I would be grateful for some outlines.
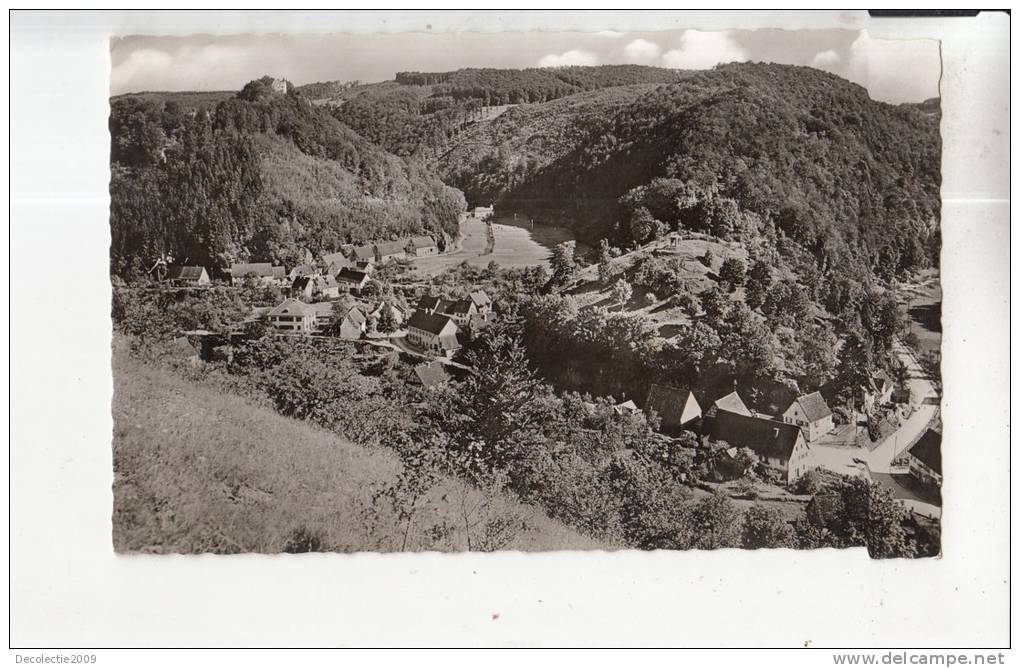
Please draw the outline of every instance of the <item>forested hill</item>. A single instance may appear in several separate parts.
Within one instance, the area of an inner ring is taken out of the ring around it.
[[[113,272],[125,276],[142,271],[165,252],[179,260],[218,268],[245,259],[278,261],[294,266],[307,251],[335,251],[341,244],[400,237],[421,232],[454,234],[464,202],[461,193],[448,187],[420,163],[397,157],[359,134],[288,86],[286,94],[272,89],[269,77],[249,83],[242,91],[222,100],[209,95],[195,97],[202,102],[191,107],[187,94],[146,94],[119,96],[111,101],[111,260]]]
[[[444,181],[463,189],[469,201],[527,208],[556,208],[592,239],[612,233],[613,223],[622,223],[617,237],[628,237],[630,220],[637,212],[643,237],[647,212],[667,228],[702,227],[728,234],[733,230],[714,229],[709,210],[730,210],[755,217],[758,227],[773,227],[814,254],[823,269],[852,252],[880,276],[937,261],[941,144],[936,103],[895,106],[871,100],[865,89],[833,75],[809,68],[768,64],[735,64],[689,74],[674,84],[611,87],[537,104],[516,106],[488,122],[474,124],[453,137],[439,164]]]

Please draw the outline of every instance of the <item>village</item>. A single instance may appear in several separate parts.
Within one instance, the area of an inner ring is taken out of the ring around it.
[[[938,391],[912,351],[898,341],[893,350],[909,373],[899,384],[880,369],[860,391],[861,412],[839,419],[818,390],[795,397],[782,411],[770,415],[751,409],[736,389],[723,396],[697,396],[688,389],[652,383],[647,396],[615,402],[616,413],[654,413],[663,438],[675,438],[684,432],[696,434],[699,446],[710,449],[717,481],[744,477],[752,467],[764,468],[773,483],[792,489],[809,472],[821,470],[868,479],[886,487],[909,511],[929,519],[940,518],[941,461],[938,422]],[[235,324],[228,336],[208,331],[183,332],[176,343],[178,352],[198,364],[220,346],[259,330],[281,337],[332,337],[368,344],[382,353],[402,353],[416,359],[414,374],[425,389],[434,387],[472,370],[456,359],[466,340],[475,336],[497,320],[500,308],[483,288],[473,285],[456,286],[460,297],[436,293],[419,283],[387,282],[386,295],[379,288],[379,275],[393,276],[392,268],[423,258],[437,259],[444,254],[431,236],[413,236],[407,239],[346,247],[317,258],[306,252],[305,262],[290,269],[267,262],[236,263],[225,272],[224,282],[237,289],[262,290],[279,297],[279,302],[253,306],[247,318]],[[214,283],[205,267],[172,265],[161,269],[160,284],[169,289],[204,288]],[[674,233],[660,242],[664,252],[676,251],[686,241]],[[465,218],[491,220],[491,208],[479,207]],[[872,416],[877,422],[877,439],[869,438],[867,424]],[[490,242],[481,257],[492,250]]]

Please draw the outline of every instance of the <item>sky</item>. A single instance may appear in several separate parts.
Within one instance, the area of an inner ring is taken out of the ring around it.
[[[938,96],[941,67],[939,44],[933,40],[881,40],[870,37],[866,31],[832,30],[761,30],[704,32],[695,30],[670,30],[653,32],[549,32],[539,31],[492,33],[460,32],[411,32],[395,34],[253,35],[130,36],[111,40],[111,93],[182,90],[239,90],[246,82],[264,75],[286,78],[296,85],[333,80],[373,82],[392,80],[397,71],[447,71],[467,67],[519,68],[632,63],[682,69],[708,69],[720,63],[751,61],[813,66],[863,85],[873,99],[892,103],[915,102]]]

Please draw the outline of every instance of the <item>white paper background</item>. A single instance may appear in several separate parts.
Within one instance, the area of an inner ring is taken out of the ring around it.
[[[1003,646],[1009,643],[1009,378],[1008,374],[1009,262],[1009,24],[1002,13],[971,19],[870,21],[862,13],[613,13],[405,13],[296,13],[14,14],[11,18],[11,342],[11,645],[20,647],[497,645],[810,646]],[[111,547],[110,295],[108,273],[108,35],[138,33],[322,32],[420,29],[428,22],[436,29],[597,29],[866,27],[873,37],[931,37],[943,40],[943,212],[945,489],[944,557],[938,560],[872,561],[863,550],[802,552],[620,553],[189,557],[117,557]]]

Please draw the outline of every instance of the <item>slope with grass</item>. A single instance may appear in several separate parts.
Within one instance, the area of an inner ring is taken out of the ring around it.
[[[412,495],[399,486],[402,463],[389,451],[358,446],[302,422],[278,416],[272,410],[183,377],[166,368],[145,364],[118,348],[114,356],[114,472],[113,542],[117,552],[194,553],[438,550],[519,550],[588,549],[600,546],[550,519],[541,511],[495,494],[483,493],[454,479],[442,479],[411,506]]]

